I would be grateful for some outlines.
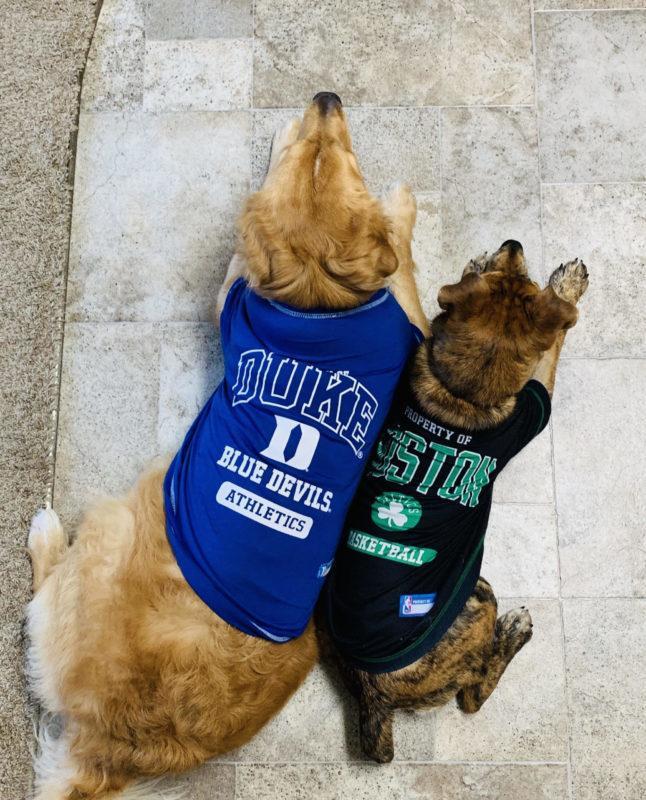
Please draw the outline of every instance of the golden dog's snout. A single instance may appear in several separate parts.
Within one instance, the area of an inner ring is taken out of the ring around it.
[[[327,114],[336,109],[339,109],[343,106],[340,98],[336,93],[330,92],[318,92],[313,98],[312,102],[317,105],[322,114]]]

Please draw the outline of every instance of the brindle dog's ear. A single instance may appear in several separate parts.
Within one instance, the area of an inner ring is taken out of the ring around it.
[[[578,310],[574,305],[560,298],[550,285],[542,291],[532,297],[527,312],[541,334],[551,335],[574,326],[578,318]]]
[[[438,295],[438,305],[445,311],[450,312],[455,309],[464,317],[477,313],[488,299],[490,292],[487,282],[477,272],[470,272],[465,274],[458,284],[445,285],[441,288]]]

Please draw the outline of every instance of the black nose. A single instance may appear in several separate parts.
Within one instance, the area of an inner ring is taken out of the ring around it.
[[[514,255],[513,254],[524,251],[521,243],[515,240],[506,240],[501,246],[501,250],[505,248],[509,250],[510,254]]]
[[[334,109],[341,108],[342,104],[340,97],[336,94],[332,92],[319,92],[313,97],[313,102],[317,104],[321,112],[325,114],[329,113]]]

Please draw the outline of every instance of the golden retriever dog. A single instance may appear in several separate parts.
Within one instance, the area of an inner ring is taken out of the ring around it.
[[[547,424],[556,366],[566,330],[577,321],[576,304],[588,286],[587,267],[578,260],[557,267],[543,291],[529,278],[521,244],[508,240],[495,254],[469,262],[459,283],[442,287],[437,298],[442,312],[433,320],[431,337],[418,347],[400,398],[396,402],[351,507],[340,548],[320,606],[322,635],[359,705],[362,750],[377,762],[388,762],[394,757],[392,728],[395,709],[435,708],[455,697],[463,712],[475,713],[490,696],[512,658],[532,636],[530,612],[522,607],[497,617],[497,602],[490,585],[479,575],[494,478],[507,461]]]
[[[28,547],[33,566],[34,597],[28,609],[29,659],[32,687],[45,710],[60,718],[60,736],[42,733],[40,759],[36,759],[36,797],[40,800],[158,796],[138,779],[182,772],[248,741],[288,700],[318,659],[317,639],[311,621],[299,637],[280,643],[242,632],[215,614],[187,583],[168,542],[163,489],[167,463],[147,471],[125,497],[106,500],[85,513],[71,544],[52,509],[39,512],[32,523]],[[296,310],[356,310],[389,283],[406,326],[413,322],[426,334],[427,325],[416,293],[410,247],[416,207],[409,189],[398,187],[382,203],[368,192],[358,168],[339,97],[320,92],[303,115],[275,136],[267,179],[260,191],[250,197],[240,219],[241,245],[231,264],[217,307],[221,312],[229,288],[242,275],[255,296]],[[373,446],[379,428],[365,446]]]

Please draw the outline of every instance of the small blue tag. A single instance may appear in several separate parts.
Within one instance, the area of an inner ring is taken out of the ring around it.
[[[401,595],[399,605],[399,617],[417,617],[426,615],[433,607],[436,596],[436,592],[431,594]]]
[[[323,578],[327,576],[332,568],[333,560],[329,560],[331,561],[324,563],[319,566],[317,574],[317,578]]]

